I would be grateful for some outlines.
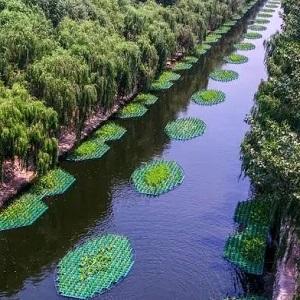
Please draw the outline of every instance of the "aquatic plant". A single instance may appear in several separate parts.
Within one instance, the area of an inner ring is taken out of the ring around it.
[[[256,16],[259,18],[271,18],[272,16],[272,14],[262,13],[260,13]]]
[[[35,193],[43,197],[50,196],[52,196],[62,194],[75,182],[75,178],[72,175],[65,171],[59,168],[57,168],[50,171],[45,175],[41,177],[33,187],[31,190],[32,193]]]
[[[263,31],[267,29],[268,28],[262,25],[251,25],[247,28],[253,31]]]
[[[270,23],[270,20],[268,19],[257,19],[256,18],[255,23],[260,24],[266,24]]]
[[[238,223],[246,226],[251,225],[269,228],[271,224],[272,220],[272,210],[271,208],[273,203],[272,199],[265,197],[259,197],[259,198],[243,202],[239,202],[236,208],[235,213],[234,220]]]
[[[243,17],[240,15],[235,15],[231,18],[236,21],[237,21],[241,19]]]
[[[173,68],[174,71],[188,70],[189,69],[192,67],[192,64],[185,62],[178,62],[178,64],[177,62]]]
[[[151,88],[153,90],[161,90],[168,89],[173,86],[173,81],[177,81],[181,76],[181,75],[170,71],[166,71],[162,73],[159,78],[152,83]]]
[[[188,140],[203,135],[206,129],[206,124],[201,120],[196,118],[192,118],[191,117],[187,118],[184,118],[180,119],[170,122],[166,125],[165,130],[166,134],[172,139],[179,140]]]
[[[224,101],[225,99],[225,93],[221,91],[217,90],[210,89],[208,90],[201,90],[192,95],[192,97],[191,99],[196,103],[202,105],[212,105],[217,104]]]
[[[96,138],[83,142],[68,158],[68,160],[75,161],[80,161],[94,159],[98,159],[102,157],[110,148],[109,146],[105,144],[103,140],[98,138]]]
[[[206,37],[204,42],[210,44],[212,44],[218,42],[222,37],[222,35],[213,33],[209,33],[211,34],[207,35],[207,37]]]
[[[248,32],[244,34],[244,38],[247,39],[259,39],[263,36],[259,33],[257,32]]]
[[[153,196],[157,196],[161,194],[165,193],[173,189],[182,183],[184,178],[184,174],[182,169],[176,162],[172,161],[159,160],[155,160],[151,162],[142,166],[135,170],[131,177],[136,190],[140,193]]]
[[[239,76],[237,72],[230,70],[223,70],[219,69],[212,72],[209,76],[212,79],[216,81],[227,82],[232,81],[238,79]]]
[[[246,42],[242,42],[244,43],[238,43],[234,45],[234,48],[237,50],[243,51],[247,51],[255,49],[256,46],[254,44]]]
[[[125,106],[119,111],[118,116],[123,119],[130,118],[140,117],[144,115],[148,110],[144,105],[137,103],[129,103],[129,104]]]
[[[142,93],[140,94],[139,94],[134,98],[133,102],[139,103],[143,105],[152,105],[156,103],[158,99],[158,97],[152,94],[148,93]]]
[[[266,13],[273,13],[277,10],[269,8],[264,8],[266,9],[263,9],[259,12]]]
[[[187,56],[183,58],[183,61],[187,63],[192,64],[197,63],[199,59],[197,57],[193,56]]]
[[[58,293],[63,296],[81,299],[91,298],[106,291],[111,288],[122,279],[126,277],[134,264],[133,250],[129,241],[126,237],[110,234],[108,234],[101,237],[92,239],[86,242],[82,245],[67,253],[58,265],[57,272],[57,281],[56,279]]]
[[[228,239],[225,246],[224,253],[224,257],[234,264],[238,266],[243,271],[251,274],[260,275],[263,273],[265,253],[266,249],[266,237],[260,233],[254,232],[256,231],[248,227],[244,232],[235,234]]]
[[[231,27],[236,25],[237,21],[233,20],[229,21],[228,21],[223,24],[223,26],[227,26],[225,27],[231,26]]]
[[[214,34],[219,34],[217,35],[221,34],[219,35],[225,34],[230,31],[231,27],[232,26],[226,26],[224,25],[214,31]]]
[[[104,142],[109,141],[113,141],[118,140],[126,133],[126,129],[119,125],[118,125],[114,122],[111,121],[105,124],[99,129],[95,132],[94,137],[102,139]]]
[[[42,197],[36,194],[30,193],[26,193],[15,200],[12,204],[5,208],[0,212],[0,231],[18,228],[20,227],[32,225],[48,208],[42,201]]]
[[[204,43],[200,44],[195,47],[195,52],[197,56],[200,56],[205,54],[210,50],[212,46],[208,44]]]
[[[266,4],[265,6],[266,8],[275,9],[279,6],[275,4]]]
[[[233,53],[228,56],[224,57],[224,59],[227,63],[234,64],[242,64],[248,62],[248,57],[239,54]]]

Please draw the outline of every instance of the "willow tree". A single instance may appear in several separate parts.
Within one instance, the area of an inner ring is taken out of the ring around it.
[[[58,122],[57,115],[54,110],[48,108],[41,102],[31,98],[25,88],[17,84],[10,89],[5,88],[2,83],[0,86],[0,161],[2,178],[4,174],[4,162],[8,160],[13,161],[17,160],[24,169],[30,167],[40,173],[44,173],[56,163],[57,159],[57,142],[56,137]]]

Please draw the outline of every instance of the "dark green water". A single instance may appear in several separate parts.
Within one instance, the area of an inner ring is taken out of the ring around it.
[[[266,77],[263,41],[280,28],[281,22],[277,9],[261,40],[249,40],[257,46],[255,50],[240,53],[249,56],[249,63],[241,65],[225,65],[221,67],[237,71],[240,75],[239,79],[230,83],[219,83],[208,79],[209,72],[222,64],[222,57],[233,50],[232,45],[240,40],[248,21],[252,20],[256,12],[252,13],[238,28],[233,30],[223,38],[223,42],[215,48],[191,70],[184,73],[181,79],[169,90],[159,94],[159,100],[144,117],[119,122],[129,130],[123,140],[111,144],[111,150],[100,160],[77,163],[63,163],[62,167],[78,178],[76,183],[64,196],[48,199],[49,211],[31,227],[0,233],[0,299],[44,300],[60,299],[55,288],[56,265],[66,252],[91,237],[107,233],[116,233],[125,235],[130,239],[135,250],[135,265],[127,278],[97,299],[201,299],[221,299],[228,295],[239,295],[247,291],[261,291],[262,286],[236,269],[222,258],[223,249],[227,236],[235,229],[232,217],[237,202],[246,199],[249,194],[249,181],[240,177],[241,163],[239,158],[240,144],[247,130],[244,118],[253,105],[253,97],[261,80]],[[142,163],[154,158],[163,158],[177,161],[185,171],[185,182],[176,189],[158,198],[149,198],[136,194],[130,182],[131,173]],[[207,130],[204,136],[187,142],[170,141],[163,130],[167,122],[183,116],[199,117],[207,123]],[[221,89],[227,96],[225,103],[210,107],[199,106],[188,100],[194,92],[205,87]]]

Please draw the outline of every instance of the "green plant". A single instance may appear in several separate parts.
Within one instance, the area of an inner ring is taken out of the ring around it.
[[[210,44],[212,44],[218,42],[222,37],[222,35],[213,33],[211,33],[208,35],[207,36],[204,42]]]
[[[184,57],[183,61],[189,64],[193,64],[198,62],[199,59],[197,57],[191,56],[187,56],[185,57]]]
[[[170,138],[177,140],[187,140],[203,135],[205,131],[206,127],[206,125],[202,120],[194,118],[182,118],[168,123],[165,128],[165,131]]]
[[[260,24],[266,24],[270,23],[270,20],[266,19],[257,19],[256,18],[255,23]]]
[[[238,79],[239,76],[237,72],[230,70],[219,70],[221,69],[213,71],[210,75],[210,78],[217,81],[226,82],[232,81]]]
[[[255,32],[248,32],[244,34],[244,38],[249,39],[258,39],[262,37],[263,36],[259,33]]]
[[[262,13],[260,13],[256,16],[259,18],[271,18],[272,16],[272,14]]]
[[[157,96],[150,94],[146,94],[142,93],[144,94],[140,94],[136,97],[135,97],[133,101],[144,105],[152,105],[157,102],[158,98]]]
[[[224,101],[225,99],[225,93],[221,91],[217,90],[213,90],[212,89],[208,90],[201,90],[192,95],[192,100],[196,103],[202,105],[212,105],[217,104]]]
[[[268,28],[262,25],[251,25],[247,28],[254,31],[263,31],[267,29]]]
[[[255,49],[255,45],[251,43],[244,42],[242,43],[238,43],[234,45],[234,48],[237,50],[243,51],[247,51]]]
[[[211,48],[212,46],[208,44],[204,43],[200,44],[195,47],[195,52],[197,56],[199,56],[203,55],[208,52]]]
[[[224,59],[227,63],[236,64],[242,64],[248,62],[248,57],[238,54],[234,53],[230,55],[225,57]]]
[[[160,90],[167,89],[173,86],[173,81],[177,81],[181,76],[180,75],[170,71],[164,71],[157,80],[152,83],[151,88],[153,90]]]
[[[172,161],[156,160],[152,162],[147,164],[146,164],[135,170],[131,177],[134,185],[137,191],[143,194],[155,196],[165,193],[173,189],[182,183],[184,176],[183,171],[179,165]]]
[[[127,130],[113,122],[109,122],[105,124],[102,127],[96,131],[94,135],[95,137],[101,139],[106,142],[107,141],[112,141],[120,139],[126,132],[126,131]]]
[[[144,105],[137,103],[129,103],[129,104],[122,108],[118,114],[120,118],[124,118],[122,119],[129,118],[140,117],[144,115],[148,110]]]
[[[175,71],[187,70],[191,68],[192,66],[192,64],[184,62],[179,62],[177,63],[176,63],[173,69]]]

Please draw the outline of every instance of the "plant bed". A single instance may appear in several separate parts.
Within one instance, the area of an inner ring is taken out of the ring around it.
[[[143,116],[148,110],[144,105],[137,103],[129,103],[129,104],[123,107],[118,114],[119,117],[123,119],[131,118],[135,118]]]
[[[128,239],[121,236],[111,234],[107,234],[99,238],[92,239],[86,242],[82,245],[67,253],[59,263],[57,269],[57,278],[56,282],[58,294],[62,296],[83,299],[94,298],[97,294],[101,294],[110,289],[117,283],[128,275],[134,263],[133,250]]]
[[[206,38],[204,42],[210,44],[212,44],[218,42],[222,37],[222,35],[213,33],[210,33]]]
[[[142,93],[144,94],[139,94],[138,96],[134,98],[133,102],[139,103],[143,105],[148,105],[146,106],[152,105],[156,103],[158,99],[158,97],[154,95],[148,93],[146,94]]]
[[[203,135],[206,129],[206,125],[202,120],[194,118],[183,118],[173,121],[174,122],[169,122],[165,128],[165,131],[169,138],[176,140],[188,140]]]
[[[126,132],[126,129],[121,126],[118,125],[114,122],[109,122],[105,124],[102,127],[96,131],[94,135],[95,137],[100,139],[104,141],[104,142],[111,141],[115,141],[121,139]]]
[[[43,197],[53,196],[62,194],[69,189],[71,185],[75,182],[75,178],[72,175],[65,171],[59,168],[58,168],[48,172],[46,175],[42,176],[39,180],[33,187],[31,191]]]
[[[248,229],[241,233],[238,233],[234,235],[229,237],[226,243],[224,251],[224,257],[229,261],[237,266],[242,270],[247,273],[257,275],[261,275],[263,274],[265,254],[266,250],[266,237],[261,234],[256,232],[251,229]]]
[[[226,26],[224,25],[214,31],[214,34],[222,35],[228,33],[230,31],[231,27],[230,26]]]
[[[277,10],[270,8],[265,8],[263,9],[259,12],[266,13],[273,13]]]
[[[268,19],[257,19],[256,18],[255,23],[260,24],[266,24],[270,23],[270,20]]]
[[[223,26],[230,26],[231,27],[236,25],[237,21],[230,20],[232,21],[228,21],[223,24]]]
[[[183,61],[187,63],[192,64],[197,63],[199,59],[197,57],[193,56],[187,56],[183,58]]]
[[[235,15],[231,18],[236,21],[237,21],[241,19],[243,17],[240,15]]]
[[[274,9],[278,8],[278,5],[274,4],[266,4],[265,7],[267,8]]]
[[[232,64],[242,64],[248,62],[248,57],[238,54],[234,53],[224,58],[225,62]]]
[[[244,34],[244,38],[249,39],[258,39],[262,38],[262,35],[260,33],[256,32],[248,32]]]
[[[267,29],[268,28],[262,25],[251,25],[247,28],[253,31],[263,31]]]
[[[272,216],[271,212],[272,202],[270,199],[258,198],[258,199],[241,202],[239,202],[236,208],[234,218],[235,222],[240,224],[246,226],[252,225],[260,227],[265,227],[269,228],[271,224],[272,220]]]
[[[272,14],[262,13],[260,13],[256,16],[259,18],[271,18],[272,16]]]
[[[209,76],[212,79],[216,81],[225,82],[226,82],[232,81],[238,79],[239,76],[237,72],[230,70],[223,70],[219,69],[212,72]]]
[[[225,101],[225,97],[226,97],[224,92],[217,90],[210,89],[208,90],[201,90],[197,92],[194,95],[193,94],[191,99],[196,103],[202,105],[214,105],[222,102]]]
[[[200,44],[195,47],[195,52],[197,56],[200,56],[205,54],[210,50],[212,46],[208,44],[204,43]]]
[[[249,51],[255,49],[256,46],[255,45],[251,43],[244,42],[242,43],[238,43],[234,45],[234,47],[236,50],[245,51]]]
[[[188,70],[192,68],[192,64],[184,62],[178,62],[178,64],[177,62],[173,68],[174,71],[177,71]]]
[[[68,160],[73,161],[81,161],[101,158],[110,148],[108,145],[106,145],[102,139],[92,139],[82,143],[68,158]]]
[[[168,89],[173,86],[173,82],[178,80],[181,77],[180,74],[175,73],[170,71],[166,71],[162,73],[158,79],[153,82],[151,86],[151,90],[163,90]]]
[[[42,197],[36,194],[31,193],[27,193],[21,196],[10,205],[4,209],[0,212],[0,231],[12,229],[31,225],[49,208],[42,202]]]
[[[134,171],[131,178],[135,187],[138,192],[146,195],[153,196],[158,196],[162,194],[172,190],[183,182],[184,174],[182,169],[176,162],[172,161],[159,160],[155,160],[151,162],[143,165]]]

